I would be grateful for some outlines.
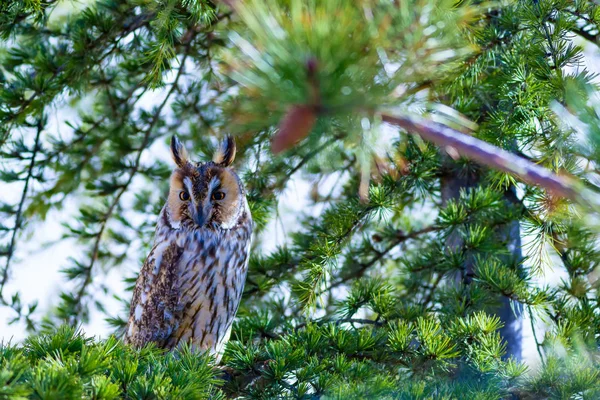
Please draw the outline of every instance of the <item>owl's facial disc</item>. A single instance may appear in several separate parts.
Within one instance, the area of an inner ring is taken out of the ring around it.
[[[173,136],[171,144],[171,151],[173,159],[177,165],[171,177],[169,198],[167,204],[170,219],[174,227],[206,228],[211,229],[231,229],[237,224],[246,209],[246,204],[242,184],[238,176],[230,167],[235,156],[235,142],[229,137],[222,142],[212,161],[204,163],[194,163],[189,160],[187,152],[177,138]]]

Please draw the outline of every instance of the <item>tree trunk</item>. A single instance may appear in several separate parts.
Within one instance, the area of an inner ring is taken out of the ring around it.
[[[506,358],[513,357],[519,361],[522,357],[522,335],[523,319],[522,321],[523,308],[522,304],[514,302],[511,307],[511,300],[502,295],[502,304],[498,312],[500,318],[504,325],[500,332],[507,345],[507,349]],[[522,252],[520,232],[520,224],[519,220],[515,220],[510,223],[496,229],[496,234],[500,240],[506,243],[508,251],[507,261],[513,260],[522,261]],[[504,197],[506,201],[507,207],[520,207],[520,202],[516,195],[515,187],[511,187],[505,192]]]
[[[506,358],[512,357],[521,361],[522,351],[522,305],[518,304],[511,305],[511,301],[507,297],[502,296],[501,305],[497,313],[504,325],[500,330],[500,334],[505,341],[507,346]],[[478,172],[462,168],[444,154],[444,161],[441,180],[441,188],[442,206],[446,205],[448,201],[459,198],[461,190],[472,190],[479,185],[480,178]],[[520,228],[519,220],[515,220],[506,225],[495,228],[495,233],[498,240],[506,243],[508,252],[505,261],[522,259]],[[464,266],[457,278],[457,283],[463,285],[469,285],[473,277],[473,259],[468,254]],[[512,186],[504,195],[507,207],[516,207],[520,203]],[[462,239],[457,233],[449,237],[446,243],[449,249],[456,249],[462,247],[463,243]]]

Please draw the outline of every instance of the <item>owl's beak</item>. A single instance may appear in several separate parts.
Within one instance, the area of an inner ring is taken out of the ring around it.
[[[195,208],[194,217],[194,222],[199,226],[204,226],[208,219],[209,219],[211,211],[211,207],[210,205],[204,206],[200,204]]]

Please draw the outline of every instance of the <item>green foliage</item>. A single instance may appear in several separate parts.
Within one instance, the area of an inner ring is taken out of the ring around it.
[[[13,399],[19,398],[44,399],[107,399],[130,398],[134,399],[161,398],[195,399],[220,398],[221,392],[214,386],[220,382],[217,371],[210,364],[208,358],[192,353],[187,347],[169,355],[152,347],[135,352],[114,337],[102,342],[96,342],[72,328],[63,326],[51,335],[31,336],[23,346],[16,347],[9,345],[2,345],[2,359],[0,364],[2,380],[0,391],[0,398]]]
[[[578,179],[592,193],[599,191],[600,115],[596,77],[585,69],[582,42],[598,53],[600,8],[595,1],[540,0],[489,3],[422,0],[400,1],[313,1],[95,0],[66,11],[64,2],[49,0],[11,0],[0,4],[0,190],[17,195],[0,199],[0,304],[31,336],[21,345],[3,344],[0,349],[0,398],[138,398],[225,398],[553,399],[598,398],[599,274],[598,215],[535,185],[456,156],[453,147],[438,148],[410,132],[384,125],[383,114],[421,114],[525,158],[556,173]],[[198,161],[210,159],[219,138],[232,131],[237,139],[236,167],[244,180],[256,230],[244,296],[221,367],[186,348],[167,354],[151,346],[134,352],[117,338],[91,339],[75,328],[101,315],[122,335],[131,293],[114,290],[105,278],[121,275],[130,287],[151,243],[156,218],[163,204],[171,166],[165,143],[176,132]],[[63,224],[62,239],[77,247],[62,269],[61,291],[51,307],[26,304],[10,285],[16,268],[29,257],[23,245],[39,226],[57,218]],[[530,367],[522,360],[519,333],[524,312],[531,318],[539,365]],[[298,183],[309,188],[304,205],[285,204]],[[274,155],[268,141],[291,134],[290,147]],[[541,285],[539,279],[560,273],[562,280]],[[122,311],[107,306],[110,297],[122,302]]]
[[[152,347],[134,351],[114,337],[101,342],[85,337],[73,328],[61,327],[54,333],[30,337],[22,346],[5,345],[1,346],[0,373],[0,399],[34,399],[77,398],[94,399],[141,398],[217,399],[232,395],[247,398],[362,398],[366,396],[400,399],[440,398],[451,399],[501,399],[516,393],[522,398],[571,398],[574,394],[593,398],[600,389],[597,378],[600,371],[591,359],[595,356],[583,347],[569,350],[568,357],[554,355],[548,359],[543,368],[529,378],[524,377],[527,368],[511,359],[501,360],[501,340],[496,331],[500,324],[498,318],[478,313],[445,326],[428,318],[420,318],[414,323],[404,321],[388,324],[368,324],[364,321],[348,321],[341,323],[312,324],[282,332],[281,336],[260,340],[260,335],[246,338],[247,343],[233,340],[228,347],[223,368],[212,367],[209,357],[193,353],[185,347],[173,353],[165,353]]]

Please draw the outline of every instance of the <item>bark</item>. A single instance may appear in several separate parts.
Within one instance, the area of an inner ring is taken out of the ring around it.
[[[511,301],[507,297],[503,296],[501,306],[497,313],[504,325],[500,332],[507,345],[507,349],[506,358],[512,356],[518,360],[522,359],[522,351],[523,339],[522,335],[523,321],[523,308],[522,304],[514,302],[511,307]],[[515,220],[510,223],[497,229],[496,233],[500,240],[506,243],[508,251],[507,262],[511,260],[522,261],[522,251],[519,220]],[[514,187],[511,187],[504,196],[508,207],[521,207],[520,202],[516,195]],[[516,262],[515,265],[520,265]]]
[[[520,361],[522,354],[522,308],[520,304],[512,305],[510,300],[502,295],[500,308],[496,312],[505,326],[499,331],[507,346],[505,358],[513,357]],[[478,186],[480,180],[477,171],[467,171],[467,168],[461,168],[452,160],[445,155],[441,180],[441,194],[443,207],[450,200],[459,198],[461,190],[469,190]],[[505,261],[522,259],[520,228],[520,224],[517,219],[508,224],[495,228],[495,234],[499,241],[506,243],[508,254]],[[458,284],[469,285],[473,277],[473,258],[467,255],[464,267],[461,272],[456,278]],[[507,207],[520,207],[520,202],[516,196],[514,188],[510,188],[504,195]],[[459,235],[451,235],[447,240],[446,244],[449,249],[457,249],[463,246],[463,242]]]

